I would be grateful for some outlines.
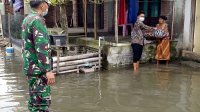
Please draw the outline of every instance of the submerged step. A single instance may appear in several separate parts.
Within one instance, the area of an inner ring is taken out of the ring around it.
[[[192,61],[181,61],[181,64],[187,66],[194,68],[200,68],[200,63]]]

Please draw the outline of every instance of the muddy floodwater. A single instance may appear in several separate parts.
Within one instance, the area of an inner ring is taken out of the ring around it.
[[[171,64],[168,66],[162,65],[158,68],[153,64],[142,64],[138,74],[134,74],[131,68],[120,69],[112,71],[104,71],[87,74],[70,74],[60,75],[56,76],[56,83],[52,87],[52,100],[51,111],[54,112],[200,112],[200,70],[195,69],[179,65]],[[28,97],[28,88],[27,84],[26,79],[22,72],[22,62],[21,57],[18,53],[13,57],[6,57],[1,52],[0,59],[0,112],[27,112],[27,105],[26,101]]]

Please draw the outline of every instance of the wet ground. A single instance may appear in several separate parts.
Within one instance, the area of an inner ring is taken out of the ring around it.
[[[54,112],[199,112],[200,110],[200,82],[200,70],[198,70],[178,65],[171,64],[168,66],[162,65],[156,69],[156,66],[152,64],[143,64],[140,69],[139,74],[134,74],[131,68],[117,70],[115,71],[106,71],[98,72],[87,74],[80,74],[60,75],[56,77],[56,84],[52,88],[52,101],[51,110]],[[22,62],[20,56],[16,56],[13,58],[5,57],[1,55],[0,58],[0,112],[27,112],[26,101],[28,97],[28,89],[26,79],[22,73]]]

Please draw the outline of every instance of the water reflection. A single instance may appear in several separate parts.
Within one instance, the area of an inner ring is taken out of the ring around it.
[[[80,74],[60,75],[56,77],[56,84],[52,88],[52,104],[51,108],[52,112],[134,112],[198,112],[200,109],[199,103],[200,104],[199,96],[200,91],[199,86],[200,86],[199,82],[200,78],[199,74],[199,70],[197,70],[178,65],[174,65],[166,66],[162,65],[157,68],[155,65],[142,65],[137,75],[134,75],[133,70],[129,69],[121,69],[113,71],[105,71],[87,74]],[[21,71],[22,64],[21,60],[20,55],[16,55],[13,59],[9,60],[2,56],[1,55],[0,66],[0,112],[27,112],[26,101],[28,97],[28,89],[26,79]]]
[[[165,68],[160,68],[162,67],[158,68],[155,70],[155,78],[158,83],[158,85],[159,85],[161,90],[168,90],[169,88],[169,76],[170,78],[169,74],[170,75],[169,71],[166,71]]]
[[[24,112],[28,109],[25,108],[26,103],[25,99],[26,91],[25,92],[26,87],[24,87],[25,82],[20,69],[21,69],[21,64],[19,60],[21,60],[20,57],[14,56],[5,56],[5,54],[3,49],[1,49],[0,58],[0,96],[0,112]]]

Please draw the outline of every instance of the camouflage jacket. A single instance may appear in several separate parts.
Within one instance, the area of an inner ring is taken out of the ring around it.
[[[52,60],[51,55],[51,51],[48,33],[47,34],[47,29],[45,23],[45,19],[41,16],[34,12],[30,14],[23,20],[22,27],[22,41],[23,39],[22,46],[22,52],[24,65],[23,66],[24,70],[24,74],[30,76],[36,76],[44,74],[49,71],[51,70],[51,64]]]

